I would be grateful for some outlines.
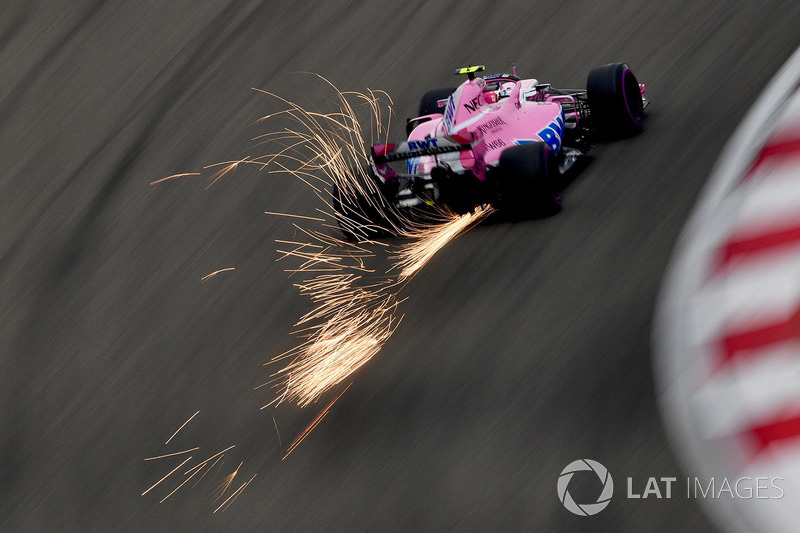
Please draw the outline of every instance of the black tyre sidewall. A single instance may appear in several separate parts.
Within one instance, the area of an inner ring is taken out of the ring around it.
[[[555,155],[545,142],[532,142],[506,149],[501,155],[498,171],[498,207],[510,217],[517,218],[545,217],[557,213],[562,208],[562,190]]]
[[[352,194],[345,194],[335,183],[332,190],[333,209],[340,215],[350,219],[362,226],[358,231],[354,231],[337,216],[337,222],[347,240],[354,241],[391,236],[393,233],[390,229],[393,225],[389,218],[395,219],[385,199],[375,199],[371,202],[364,194],[357,193],[354,198]],[[352,178],[360,181],[364,179],[358,169],[352,169],[350,173]],[[370,168],[366,166],[364,170],[368,179],[376,180]],[[385,209],[378,209],[372,204],[381,201],[387,204]]]
[[[428,91],[421,97],[417,116],[421,116],[444,112],[444,106],[440,107],[437,105],[438,101],[448,98],[457,88],[436,88]]]
[[[613,63],[593,69],[589,74],[587,81],[587,94],[592,121],[599,129],[608,133],[619,134],[637,133],[641,128],[643,121],[643,104],[638,82],[632,70],[624,63]]]

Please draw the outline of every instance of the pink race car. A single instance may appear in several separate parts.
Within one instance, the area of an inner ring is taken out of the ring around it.
[[[589,149],[591,138],[599,134],[606,138],[631,135],[640,132],[648,100],[644,98],[645,86],[639,84],[632,70],[623,62],[594,68],[589,74],[586,89],[556,89],[535,79],[519,79],[515,73],[479,77],[475,74],[486,69],[482,65],[458,69],[455,74],[469,77],[457,88],[435,89],[427,92],[421,99],[418,116],[407,121],[407,141],[372,146],[368,175],[377,185],[386,201],[397,209],[416,209],[439,204],[459,213],[468,212],[478,205],[491,204],[514,219],[553,214],[561,209],[563,177]],[[381,227],[380,215],[359,201],[365,216]]]

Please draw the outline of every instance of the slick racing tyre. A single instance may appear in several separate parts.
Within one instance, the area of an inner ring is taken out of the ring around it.
[[[332,202],[338,224],[347,240],[352,242],[392,236],[396,227],[396,215],[393,209],[380,191],[377,179],[368,165],[360,169],[356,168],[351,169],[349,177],[352,181],[352,186],[345,189],[338,184],[334,184],[332,192]]]
[[[632,70],[625,63],[612,63],[593,69],[589,74],[587,82],[587,95],[592,122],[601,132],[613,135],[631,135],[639,132],[643,123],[644,115],[643,103],[639,84]]]
[[[446,103],[440,106],[439,102],[447,99],[456,89],[454,88],[439,88],[427,91],[420,100],[418,116],[422,116],[437,113],[443,113],[446,106]]]
[[[439,102],[446,101],[451,94],[457,89],[454,88],[440,88],[430,90],[423,95],[420,101],[417,117],[438,113],[443,114],[445,110],[446,104],[440,106]],[[430,118],[418,119],[409,119],[406,124],[406,134],[410,136],[413,130],[419,125],[430,120]]]
[[[551,216],[561,210],[562,204],[562,192],[560,176],[555,155],[547,143],[539,142],[532,142],[506,149],[501,154],[498,170],[498,208],[511,218],[520,219]]]

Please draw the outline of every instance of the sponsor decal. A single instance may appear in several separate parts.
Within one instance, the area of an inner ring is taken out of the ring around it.
[[[410,151],[421,150],[425,150],[439,147],[437,140],[438,139],[432,138],[430,139],[425,139],[417,141],[408,141],[408,148]]]
[[[502,118],[498,117],[490,120],[482,124],[477,126],[477,130],[481,135],[485,135],[486,133],[499,127],[507,124]]]
[[[498,139],[490,142],[487,142],[486,145],[487,150],[495,150],[506,146],[506,144],[502,139]]]
[[[444,125],[446,130],[449,131],[452,129],[455,111],[455,102],[454,97],[452,94],[448,99],[447,106],[444,115]]]
[[[429,138],[431,139],[426,139],[414,141],[408,141],[407,143],[409,151],[427,150],[430,149],[438,148],[438,142],[436,138]],[[423,160],[421,157],[414,157],[406,160],[406,166],[408,174],[417,174],[420,166]]]
[[[540,138],[549,145],[553,152],[557,152],[560,147],[564,130],[564,121],[561,113],[554,121],[549,124],[537,133]]]
[[[406,167],[408,174],[417,174],[419,169],[420,164],[423,159],[419,157],[415,157],[406,160]]]
[[[478,97],[476,97],[469,102],[463,105],[463,106],[469,113],[473,113],[477,110],[479,106]]]

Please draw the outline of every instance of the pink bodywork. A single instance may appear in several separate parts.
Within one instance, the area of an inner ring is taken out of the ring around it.
[[[428,155],[407,159],[408,174],[428,174],[438,164],[446,164],[455,170],[471,170],[479,180],[484,181],[486,177],[486,168],[498,164],[502,152],[509,147],[531,141],[547,142],[555,153],[559,151],[565,127],[565,118],[560,103],[566,100],[572,101],[572,96],[548,95],[537,90],[537,79],[518,80],[510,78],[491,79],[492,90],[488,90],[486,81],[482,78],[476,78],[462,84],[449,98],[443,114],[427,115],[431,120],[419,124],[409,135],[408,142],[412,146],[425,140],[445,137],[458,143],[472,145],[468,150],[434,156]],[[386,165],[376,165],[378,173],[385,179],[392,179],[396,174]],[[376,150],[386,152],[395,148],[387,146],[375,146]],[[573,128],[579,118],[575,115],[568,117]]]

